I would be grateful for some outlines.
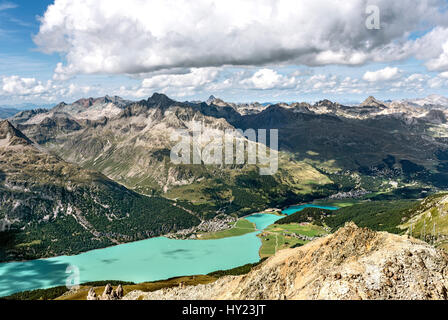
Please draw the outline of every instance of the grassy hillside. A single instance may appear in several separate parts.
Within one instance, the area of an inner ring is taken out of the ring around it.
[[[282,225],[275,224],[270,226],[261,233],[259,237],[262,241],[262,245],[259,252],[261,258],[264,258],[272,256],[280,250],[303,245],[307,243],[313,238],[322,236],[327,234],[327,231],[322,227],[310,224],[302,225],[295,223],[288,224],[280,224]]]
[[[276,224],[281,225],[295,223],[304,223],[309,222],[315,225],[319,226],[323,226],[323,220],[328,216],[335,213],[334,211],[317,208],[306,208],[301,211],[288,216],[276,222]]]
[[[308,164],[292,161],[287,155],[281,155],[278,173],[272,176],[260,176],[258,167],[250,166],[242,168],[207,168],[213,171],[213,175],[207,175],[206,179],[186,185],[174,187],[162,195],[169,198],[187,200],[197,206],[201,206],[202,215],[208,213],[212,214],[219,210],[229,214],[235,213],[239,216],[243,216],[272,207],[281,207],[300,202],[307,202],[328,196],[333,193],[333,182],[326,176]]]
[[[337,211],[332,215],[324,219],[325,224],[329,226],[334,231],[344,226],[346,222],[353,221],[360,227],[366,227],[376,231],[385,231],[393,233],[399,233],[402,231],[397,227],[412,216],[412,209],[418,202],[410,200],[399,200],[397,201],[374,201],[356,205],[350,207],[342,208]]]
[[[448,194],[444,193],[431,196],[427,198],[414,207],[412,211],[411,218],[399,226],[402,231],[415,237],[442,247],[448,249]]]

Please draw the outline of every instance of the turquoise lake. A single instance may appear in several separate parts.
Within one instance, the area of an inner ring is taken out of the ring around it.
[[[289,208],[282,211],[283,214],[291,215],[297,212],[299,212],[305,209],[306,208],[316,208],[328,210],[337,210],[340,208],[338,207],[326,206],[322,206],[310,204],[304,204],[306,205],[301,205],[289,207]]]
[[[205,274],[219,270],[224,270],[260,261],[259,252],[261,241],[257,236],[259,231],[241,236],[215,240],[174,240],[162,237],[90,251],[76,256],[66,256],[22,262],[0,263],[0,297],[23,291],[48,288],[66,285],[66,280],[71,274],[65,272],[70,265],[79,268],[80,283],[110,280],[128,281],[137,283],[167,279],[172,277]],[[263,230],[283,217],[270,214],[255,214],[245,218],[256,224],[258,230]],[[301,210],[293,209],[295,213]]]
[[[273,224],[277,221],[283,218],[282,216],[279,216],[271,214],[254,214],[248,217],[244,218],[255,224],[257,229],[259,230],[263,230],[267,228],[269,226]]]
[[[257,232],[242,236],[215,240],[174,240],[162,237],[91,251],[75,256],[62,256],[54,258],[22,262],[0,264],[0,296],[9,295],[16,292],[41,288],[48,288],[65,285],[67,277],[71,274],[66,274],[67,267],[71,265],[79,268],[80,283],[105,280],[114,280],[129,281],[137,283],[171,278],[176,276],[204,274],[223,269],[229,269],[249,263],[254,263],[260,260],[258,253],[262,241],[256,236]]]

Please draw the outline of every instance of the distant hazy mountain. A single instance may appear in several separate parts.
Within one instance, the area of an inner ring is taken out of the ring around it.
[[[21,111],[19,109],[9,108],[0,107],[0,119],[6,119],[13,116]]]
[[[0,105],[0,120],[2,119],[6,119],[13,116],[22,111],[26,110],[41,109],[46,109],[51,108],[55,105],[51,104],[41,104],[25,103],[21,103],[23,104],[9,105]]]
[[[8,108],[15,109],[23,111],[24,110],[30,110],[38,108],[42,108],[47,109],[52,108],[55,104],[32,103],[31,103],[22,103],[18,104],[0,104],[0,108]]]
[[[448,110],[448,98],[443,96],[437,95],[431,95],[427,97],[419,99],[413,99],[403,100],[402,102],[409,105],[422,107],[428,109],[435,109],[435,108]]]
[[[254,103],[229,103],[217,98],[216,97],[212,95],[206,102],[207,105],[217,107],[228,107],[232,108],[237,112],[242,115],[259,113],[266,109],[266,107],[270,105],[271,104],[267,103],[261,104],[256,102]]]

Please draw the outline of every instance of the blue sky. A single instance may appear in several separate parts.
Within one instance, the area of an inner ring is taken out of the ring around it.
[[[423,1],[376,1],[354,0],[347,3],[327,0],[280,0],[275,4],[267,0],[249,0],[243,5],[235,0],[198,0],[193,3],[180,0],[168,1],[63,0],[49,1],[0,0],[0,104],[11,105],[29,102],[38,104],[47,103],[70,102],[83,97],[110,95],[118,95],[131,99],[145,99],[154,92],[163,92],[179,100],[205,100],[211,94],[234,102],[261,101],[314,101],[326,98],[343,102],[358,102],[371,95],[381,99],[397,99],[421,97],[433,94],[448,95],[448,19],[445,0]],[[364,10],[369,3],[375,3],[379,10],[379,29],[367,29],[364,22],[371,17]]]
[[[37,17],[43,15],[47,7],[52,1],[0,1],[0,52],[1,56],[0,65],[0,74],[4,75],[8,75],[13,73],[22,76],[34,76],[38,73],[51,78],[52,73],[52,69],[58,60],[57,55],[46,55],[36,51],[36,46],[32,40],[32,35],[38,33],[39,24]]]

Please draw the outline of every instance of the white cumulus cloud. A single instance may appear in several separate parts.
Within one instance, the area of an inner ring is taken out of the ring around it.
[[[1,81],[0,94],[9,95],[38,95],[43,93],[49,89],[52,85],[51,81],[45,82],[39,81],[34,78],[24,78],[17,76],[10,76],[8,77],[4,77]]]
[[[191,88],[193,89],[200,88],[214,81],[219,74],[219,70],[216,68],[192,68],[188,73],[182,74],[166,74],[156,75],[150,78],[144,79],[142,83],[142,87],[147,88],[157,89],[180,88]]]
[[[422,37],[412,42],[408,42],[402,49],[413,55],[418,59],[424,60],[427,68],[431,71],[448,71],[448,27],[438,26]]]
[[[246,85],[250,88],[263,90],[272,89],[276,89],[289,88],[294,86],[295,81],[295,77],[289,78],[280,74],[276,71],[271,69],[265,69],[260,70],[255,73],[249,78],[241,80],[240,84]]]
[[[363,79],[370,82],[385,81],[395,79],[400,75],[400,71],[398,68],[394,67],[387,67],[385,68],[380,70],[374,71],[369,71],[364,74]]]
[[[77,74],[138,74],[178,68],[196,68],[229,66],[258,66],[288,62],[313,66],[329,64],[357,65],[372,61],[393,60],[407,55],[397,43],[405,42],[409,33],[429,22],[433,24],[443,20],[444,13],[439,10],[445,1],[441,0],[422,1],[408,0],[397,1],[375,0],[381,12],[381,30],[370,30],[365,27],[366,15],[365,10],[371,1],[365,0],[338,1],[330,0],[194,0],[147,0],[55,0],[54,4],[49,6],[41,20],[40,30],[33,40],[41,50],[48,53],[61,53],[65,58],[56,69],[55,79],[66,79]]]
[[[56,83],[50,80],[44,81],[38,80],[34,78],[27,78],[15,75],[9,76],[0,77],[0,97],[11,99],[28,100],[28,101],[37,100],[43,100],[52,102],[69,97],[75,97],[80,95],[84,95],[90,92],[92,88],[88,86],[79,86],[72,83],[70,84]]]

